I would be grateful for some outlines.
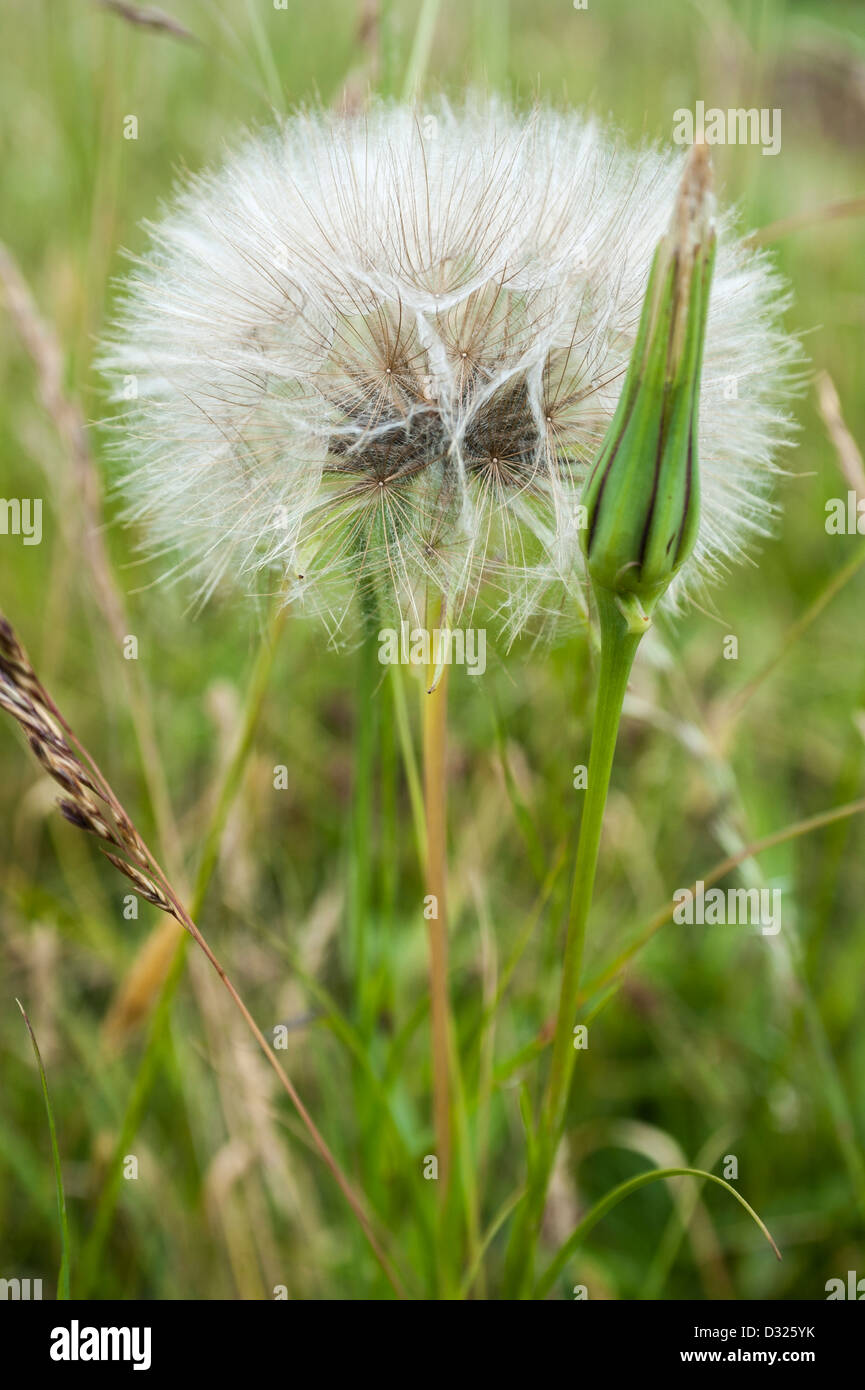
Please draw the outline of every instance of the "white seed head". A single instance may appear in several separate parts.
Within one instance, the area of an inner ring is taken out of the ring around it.
[[[670,223],[682,174],[682,154],[629,148],[590,119],[541,108],[523,117],[494,102],[470,102],[458,110],[440,103],[431,122],[407,107],[381,105],[363,116],[304,113],[245,141],[219,170],[194,178],[180,190],[133,274],[101,364],[124,397],[123,381],[137,381],[116,434],[131,518],[142,522],[160,550],[177,551],[207,596],[226,579],[254,588],[285,583],[287,597],[322,613],[334,637],[344,635],[357,592],[374,589],[380,604],[417,618],[428,584],[445,593],[452,622],[466,622],[479,603],[509,638],[583,593],[577,507],[581,485],[613,415],[634,340],[653,251]],[[780,329],[784,293],[765,256],[746,250],[722,216],[704,360],[699,427],[702,511],[698,543],[677,585],[693,586],[739,556],[772,519],[768,495],[778,447],[790,431],[781,403],[790,386],[799,348]]]

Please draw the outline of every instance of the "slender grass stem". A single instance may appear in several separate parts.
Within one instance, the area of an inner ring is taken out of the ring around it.
[[[70,1299],[70,1239],[65,1195],[55,1123],[48,1090],[46,1073],[34,1031],[29,1018],[20,1000],[16,1000],[28,1031],[39,1071],[43,1095],[47,1116],[56,1189],[61,1247],[61,1259],[58,1276],[57,1293],[57,1301]]]
[[[411,807],[413,828],[420,866],[425,872],[426,846],[426,823],[424,797],[406,701],[404,667],[395,664],[390,667],[395,721]]]
[[[117,1140],[106,1168],[106,1175],[81,1255],[78,1280],[78,1296],[83,1299],[90,1296],[102,1264],[103,1254],[111,1232],[113,1219],[123,1184],[123,1156],[130,1152],[136,1135],[143,1121],[149,1099],[157,1080],[168,1042],[172,1009],[180,981],[184,974],[189,936],[180,928],[180,940],[174,939],[174,953],[168,974],[162,984],[151,1020],[147,1038],[126,1103]]]
[[[200,912],[217,861],[227,821],[241,787],[271,676],[274,661],[290,610],[281,592],[277,596],[250,674],[239,724],[229,759],[216,790],[212,810],[205,833],[194,881],[192,906]]]
[[[368,976],[369,937],[373,863],[374,777],[376,746],[377,704],[375,692],[380,667],[377,661],[375,609],[369,604],[364,607],[363,637],[357,673],[354,783],[352,802],[351,848],[350,933],[357,1013],[364,1026],[371,1025],[374,1008]]]
[[[451,1154],[451,1123],[449,1057],[448,942],[446,828],[446,757],[447,667],[434,685],[435,663],[434,654],[428,671],[427,690],[423,698],[423,753],[426,838],[426,863],[427,915],[434,1106],[434,1116],[441,1197],[447,1193]],[[430,633],[444,626],[445,604],[437,597],[429,600],[427,606],[427,628]]]
[[[384,97],[393,97],[397,95],[398,89],[397,74],[399,66],[398,44],[395,29],[393,0],[379,0],[377,37],[379,78],[379,94]]]
[[[417,24],[405,72],[402,93],[403,101],[414,102],[419,98],[428,63],[441,0],[422,0],[419,11]]]
[[[229,757],[217,783],[195,873],[190,899],[191,914],[196,919],[200,914],[217,861],[228,818],[240,790],[269,682],[274,660],[289,611],[281,592],[276,598],[249,677],[239,725]],[[183,937],[183,929],[172,919],[165,919],[149,936],[144,946],[137,954],[119,989],[106,1022],[106,1035],[121,1036],[131,1024],[137,1022],[149,1012],[171,970],[178,943]]]
[[[139,1127],[159,1071],[159,1062],[168,1037],[172,1006],[185,966],[188,935],[174,918],[168,918],[159,930],[158,941],[160,960],[156,968],[152,958],[147,967],[146,1003],[139,1000],[132,1012],[145,1013],[154,997],[156,1003],[149,1031],[126,1106],[117,1141],[81,1261],[81,1296],[86,1297],[99,1266],[121,1187],[123,1154],[128,1153]],[[275,657],[289,610],[279,595],[249,677],[241,719],[233,749],[216,788],[211,814],[205,831],[190,901],[190,916],[198,920],[217,861],[226,822],[239,791],[258,725]],[[120,994],[117,1006],[121,1015],[132,1008],[131,996],[139,992],[139,982],[134,977],[127,981],[129,992]]]
[[[728,717],[731,726],[739,717],[748,703],[781,663],[790,649],[808,630],[835,596],[865,564],[865,549],[858,551],[846,565],[832,577],[808,608],[789,629],[779,647],[751,680],[731,700]]]
[[[709,889],[747,860],[757,857],[769,849],[865,812],[865,797],[796,822],[748,844],[735,854],[729,855],[699,876],[705,890]],[[652,917],[640,933],[599,974],[592,978],[580,992],[580,998],[584,1001],[606,989],[618,980],[630,962],[673,917],[675,903],[671,898]],[[691,888],[692,893],[697,891],[696,881]]]

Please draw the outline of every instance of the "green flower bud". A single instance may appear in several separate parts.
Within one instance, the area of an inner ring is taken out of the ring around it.
[[[612,594],[633,633],[647,629],[653,608],[693,549],[699,525],[699,475],[697,455],[697,417],[703,346],[716,241],[711,219],[711,172],[705,145],[694,146],[685,169],[671,226],[656,248],[638,331],[620,401],[583,492],[586,520],[582,541],[592,583]]]

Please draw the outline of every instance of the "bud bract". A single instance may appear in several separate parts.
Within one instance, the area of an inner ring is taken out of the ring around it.
[[[583,546],[592,583],[614,595],[633,632],[648,627],[651,611],[693,549],[699,525],[699,475],[697,453],[697,422],[702,358],[715,247],[711,215],[710,170],[705,146],[693,148],[684,174],[671,227],[659,243],[654,256],[638,332],[618,406],[582,495],[587,514]]]

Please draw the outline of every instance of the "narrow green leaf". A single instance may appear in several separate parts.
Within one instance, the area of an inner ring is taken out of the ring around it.
[[[56,1186],[61,1240],[61,1261],[58,1275],[57,1300],[70,1300],[70,1246],[65,1197],[55,1125],[48,1091],[46,1074],[34,1032],[27,1014],[20,1000],[15,999],[25,1022],[31,1041],[39,1070],[48,1121]]]
[[[535,1298],[543,1298],[549,1291],[567,1261],[579,1247],[587,1234],[619,1202],[648,1183],[677,1176],[691,1176],[715,1183],[728,1191],[747,1212],[763,1234],[780,1261],[781,1255],[766,1225],[749,1204],[734,1187],[723,1179],[707,1171],[688,1167],[672,1167],[656,1169],[639,1175],[622,1183],[605,1195],[586,1215],[560,1249],[545,1273],[538,1282],[535,1292]]]

